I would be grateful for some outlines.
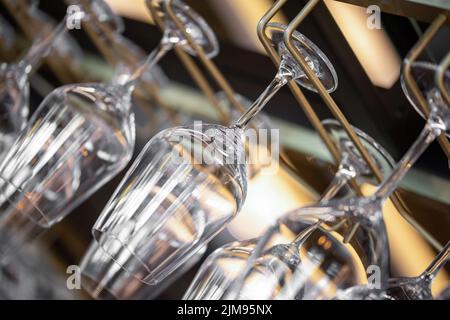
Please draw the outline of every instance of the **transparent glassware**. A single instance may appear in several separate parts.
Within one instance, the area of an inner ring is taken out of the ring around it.
[[[434,279],[447,262],[450,254],[450,241],[441,251],[423,273],[416,277],[406,277],[389,279],[385,287],[381,289],[375,288],[368,286],[358,286],[351,288],[339,293],[336,298],[339,300],[433,300],[431,286]]]
[[[84,26],[97,45],[101,47],[102,52],[115,69],[114,78],[127,77],[135,70],[145,62],[147,55],[140,47],[133,42],[122,35],[124,25],[122,19],[114,13],[107,3],[103,0],[88,1],[86,0],[69,0],[68,3],[72,5],[77,5],[84,9],[85,17],[89,18],[89,24]],[[137,117],[136,128],[137,132],[143,135],[150,137],[162,130],[174,125],[184,124],[192,120],[174,109],[170,109],[161,101],[160,92],[169,86],[170,81],[161,68],[156,65],[143,71],[137,87],[137,95],[146,97],[146,99],[135,99],[134,104],[149,117],[144,117],[145,122],[139,121],[141,119]]]
[[[13,64],[1,63],[0,66],[0,160],[3,158],[27,122],[29,113],[29,83],[28,78],[30,74],[36,67],[43,57],[49,53],[51,47],[60,36],[66,32],[66,23],[64,19],[52,32],[37,40],[28,51],[26,55],[17,63]]]
[[[382,212],[382,206],[396,189],[404,177],[420,156],[427,148],[440,134],[444,133],[448,135],[450,126],[450,109],[444,102],[439,92],[435,86],[434,77],[436,66],[428,63],[416,62],[413,66],[413,71],[419,86],[427,97],[431,112],[424,128],[418,138],[395,167],[391,173],[376,190],[373,195],[366,197],[354,197],[347,199],[331,200],[321,204],[299,209],[297,213],[300,217],[308,216],[327,217],[348,217],[352,222],[359,223],[369,236],[366,252],[373,251],[375,259],[373,264],[379,266],[382,272],[382,285],[386,284],[389,277],[388,242]],[[446,73],[445,85],[450,89],[450,73]],[[412,96],[403,84],[406,96],[414,103]]]
[[[248,281],[254,284],[252,269],[256,259],[275,244],[282,245],[291,242],[295,234],[302,234],[304,241],[312,242],[311,238],[304,240],[306,229],[310,227],[311,221],[296,219],[295,210],[281,218],[275,228],[271,228],[259,239],[255,239],[242,242],[236,242],[219,249],[206,260],[198,272],[189,289],[183,298],[191,300],[237,298],[241,294],[238,286],[244,287]],[[327,119],[321,122],[329,133],[341,154],[341,162],[333,180],[321,197],[321,201],[326,201],[336,196],[350,179],[356,179],[360,182],[373,183],[373,178],[359,152],[353,144],[340,124],[336,120]],[[394,161],[381,145],[365,133],[354,127],[355,132],[362,143],[367,149],[383,175],[387,175],[394,165]],[[307,289],[299,286],[297,290],[306,292],[308,298],[329,299],[333,297],[332,291],[328,292],[323,288],[319,289],[309,284]],[[339,284],[342,288],[355,282],[349,281],[344,277],[334,280],[330,269],[328,273],[324,271],[322,279],[323,283]],[[300,262],[300,249],[296,249],[290,244],[292,250],[290,256],[292,272],[292,261]],[[249,288],[241,298],[258,298],[257,294],[263,294],[257,289],[252,297]],[[309,232],[323,235],[327,229],[313,230],[320,227],[316,224]],[[345,248],[343,243],[338,251],[342,254],[346,250],[351,253],[352,249]],[[332,253],[327,253],[328,263],[332,264]],[[292,294],[293,288],[290,288],[291,297],[303,298],[303,296]],[[292,273],[279,273],[285,277],[292,276]],[[340,264],[339,256],[336,256],[336,265]],[[290,237],[285,236],[286,230],[290,230]],[[239,265],[235,263],[231,264],[225,261],[238,261]],[[328,268],[319,264],[315,268]],[[272,262],[277,258],[271,253]],[[256,246],[262,247],[259,251],[255,251]],[[338,236],[326,235],[333,239]],[[246,276],[245,268],[249,269]],[[297,245],[303,245],[300,240]],[[278,286],[271,288],[278,290]],[[270,297],[266,291],[266,298]],[[264,239],[274,239],[269,241]],[[261,279],[265,283],[269,283]]]
[[[229,221],[238,213],[245,199],[247,188],[247,175],[243,131],[254,116],[258,114],[271,97],[290,80],[301,79],[301,83],[305,83],[304,74],[283,49],[281,42],[277,42],[283,59],[279,71],[270,85],[247,111],[230,127],[212,124],[189,127],[177,127],[163,131],[151,139],[131,168],[103,211],[93,228],[94,237],[119,265],[142,281],[152,285],[157,284],[181,266],[197,250],[207,243],[226,226]],[[316,63],[310,66],[319,71],[332,67],[328,60],[317,58]],[[133,254],[123,259],[114,255],[116,246],[122,246]],[[296,44],[301,47],[305,43],[312,48],[310,41],[297,35]],[[324,53],[311,51],[313,57],[324,57]],[[285,26],[271,25],[278,30],[284,30]],[[326,83],[335,83],[335,78],[327,79]],[[147,271],[143,274],[139,272],[143,265]],[[328,74],[321,72],[319,78]]]
[[[109,255],[94,240],[91,244],[80,265],[82,277],[81,282],[83,289],[88,292],[90,296],[98,300],[110,300],[114,299],[123,300],[146,300],[155,298],[196,264],[206,251],[206,246],[198,251],[178,270],[173,274],[157,285],[152,286],[146,284],[139,280],[131,274],[123,270],[120,266],[111,260]],[[129,255],[130,251],[122,251],[121,253],[118,252],[114,255]],[[123,247],[117,247],[117,250],[123,250]]]

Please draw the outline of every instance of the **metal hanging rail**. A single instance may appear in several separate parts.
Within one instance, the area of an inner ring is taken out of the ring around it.
[[[296,49],[294,44],[293,33],[316,6],[320,0],[310,0],[289,25],[286,31],[284,39],[285,45],[304,71],[332,114],[341,124],[351,140],[354,144],[378,181],[381,182],[383,177],[379,169],[375,164],[365,148],[360,141],[347,119],[329,93],[328,93],[319,79],[309,67],[301,53]],[[302,93],[300,87],[295,83],[291,81],[290,85],[292,92],[299,102],[304,111],[317,131],[337,163],[340,159],[336,149],[327,133],[323,128],[317,115],[309,103],[305,103],[305,97]],[[271,46],[266,33],[269,21],[276,15],[289,0],[277,0],[264,16],[261,20],[258,26],[258,35],[264,47],[278,66],[280,58],[276,52]],[[391,200],[403,218],[407,221],[434,247],[439,250],[442,248],[441,244],[418,223],[410,214],[404,202],[396,192],[391,198]],[[355,225],[350,234],[346,235],[346,240],[349,241],[359,225]],[[351,185],[358,194],[362,193],[354,180]],[[442,24],[446,21],[446,17],[442,14]]]

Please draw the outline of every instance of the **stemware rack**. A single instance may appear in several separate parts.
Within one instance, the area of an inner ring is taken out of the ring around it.
[[[410,17],[425,21],[432,21],[431,25],[411,50],[406,60],[402,73],[408,86],[425,114],[429,112],[425,99],[419,90],[411,74],[411,65],[425,49],[442,26],[450,22],[450,4],[439,1],[413,1],[352,1],[342,1],[362,6],[379,5],[380,9],[387,12]],[[308,66],[303,55],[295,48],[292,37],[293,33],[320,2],[320,0],[310,0],[289,24],[284,39],[287,48],[302,68],[326,105],[336,119],[341,124],[376,178],[381,183],[382,174],[360,141],[346,117],[336,102],[326,90],[318,78]],[[199,60],[209,75],[224,92],[231,103],[240,110],[245,109],[236,98],[234,90],[213,61],[209,59],[201,47],[196,44],[190,36],[182,27],[182,23],[174,13],[170,3],[174,0],[170,0],[164,4],[155,1],[153,6],[166,5],[169,16],[180,29],[197,55]],[[340,163],[340,155],[331,138],[322,125],[318,115],[298,85],[292,80],[289,85],[291,91],[299,105],[331,154],[336,164]],[[260,41],[275,65],[278,66],[281,58],[271,44],[266,32],[268,24],[275,15],[280,12],[285,4],[291,0],[277,0],[260,20],[257,32]],[[201,70],[195,63],[191,57],[181,50],[175,50],[178,56],[197,84],[213,106],[220,110],[220,105],[213,94],[214,90]],[[440,250],[443,246],[410,215],[409,209],[398,193],[391,196],[391,200],[403,218],[411,224],[436,250]],[[439,66],[440,75],[436,80],[443,95],[447,101],[450,101],[448,94],[444,89],[443,79],[444,73],[450,64],[450,52]],[[450,141],[443,135],[438,139],[446,156],[450,159]],[[162,29],[164,23],[156,14],[157,10],[154,6],[151,11],[157,25]],[[362,194],[361,187],[353,180],[350,185],[356,193]],[[349,241],[353,233],[345,240]],[[355,225],[353,231],[359,226]]]
[[[450,2],[443,0],[394,0],[390,1],[376,0],[332,0],[366,7],[370,5],[377,5],[384,12],[407,17],[431,23],[407,56],[402,69],[402,74],[408,87],[425,115],[429,112],[427,104],[412,76],[411,66],[426,49],[435,36],[444,25],[450,25]],[[196,54],[196,60],[180,48],[175,48],[175,52],[195,83],[220,116],[223,123],[230,121],[229,115],[218,100],[215,94],[215,87],[219,87],[233,106],[240,111],[245,110],[231,85],[215,62],[208,57],[203,50],[182,27],[183,25],[173,10],[171,5],[174,0],[165,1],[155,1],[150,9],[156,25],[163,31],[165,22],[157,14],[157,5],[165,5],[169,17],[179,28]],[[342,126],[360,153],[377,180],[381,182],[382,174],[357,136],[341,107],[326,90],[319,79],[308,66],[302,53],[297,50],[293,41],[293,32],[301,28],[303,22],[314,11],[321,1],[317,0],[308,0],[298,14],[289,22],[284,41],[287,48],[309,78],[324,104],[334,117]],[[340,161],[340,153],[329,134],[322,125],[320,116],[310,100],[299,85],[294,81],[290,81],[289,87],[298,105],[325,145],[336,166]],[[260,20],[257,31],[258,38],[266,52],[277,68],[280,62],[280,57],[271,44],[267,34],[268,24],[289,2],[298,0],[274,0],[273,4]],[[442,250],[442,244],[418,222],[411,214],[411,210],[406,204],[398,192],[390,198],[401,216],[417,230],[431,246],[438,250]],[[61,66],[67,66],[66,61],[50,59],[45,61],[62,82],[78,82],[82,77],[77,70],[62,71]],[[450,66],[450,51],[440,63],[439,72],[436,81],[444,99],[450,104],[450,97],[444,86],[444,73]],[[17,21],[28,37],[32,38],[36,36],[36,31],[33,27],[20,22],[24,17],[16,16]],[[443,135],[438,139],[442,149],[450,162],[450,141]],[[151,98],[156,100],[158,104],[164,107],[164,100],[160,97],[157,88],[146,88]],[[108,48],[102,48],[102,43],[95,43],[100,52],[113,64],[116,57],[110,56]],[[362,194],[361,186],[355,181],[351,181],[350,187],[358,194]],[[286,165],[290,166],[289,162],[282,152],[281,159]],[[346,240],[350,242],[351,233]],[[9,10],[14,16],[15,10]],[[113,33],[113,29],[104,31]],[[357,224],[352,231],[356,231]],[[200,67],[195,60],[200,62]]]

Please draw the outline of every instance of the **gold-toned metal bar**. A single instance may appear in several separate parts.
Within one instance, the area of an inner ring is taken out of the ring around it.
[[[373,173],[380,183],[383,177],[381,173],[356,135],[356,134],[340,109],[317,77],[309,67],[304,59],[295,47],[293,43],[292,35],[295,30],[312,10],[318,4],[319,0],[312,0],[307,3],[303,9],[290,24],[285,34],[285,43],[288,49],[304,70],[311,82],[317,90],[327,106],[346,131],[348,135],[359,151]],[[392,201],[401,215],[435,247],[439,249],[442,246],[435,239],[412,218],[408,212],[407,207],[396,192],[391,198]],[[258,28],[260,39],[262,39],[264,47],[273,57],[275,50],[271,47],[266,35],[266,31],[267,25],[270,20],[281,8],[288,0],[278,0],[263,18]],[[312,108],[306,112],[310,118],[318,118]],[[359,195],[361,192],[355,181],[352,181],[351,186]],[[346,240],[350,240],[359,224],[356,224],[349,234]],[[331,139],[324,129],[321,136],[324,141]],[[334,148],[331,140],[331,149],[326,142],[326,145],[332,153]],[[279,59],[275,59],[278,64]],[[296,87],[300,93],[300,88]],[[339,158],[335,156],[335,160]]]
[[[290,81],[289,86],[294,96],[299,104],[303,109],[308,119],[316,130],[335,161],[336,166],[341,162],[341,154],[324,128],[318,116],[298,85],[295,81]],[[258,25],[258,36],[268,54],[272,59],[276,66],[279,66],[280,62],[280,57],[275,49],[271,45],[271,43],[266,33],[266,29],[269,22],[281,9],[288,0],[277,0],[274,4],[261,19]],[[362,195],[361,189],[356,182],[357,181],[351,180],[349,184],[358,195]],[[352,235],[358,226],[358,224],[356,224],[351,233]],[[335,225],[333,229],[338,228]]]
[[[197,85],[200,89],[205,95],[208,99],[214,108],[220,113],[221,119],[224,123],[228,123],[230,118],[228,112],[225,113],[222,106],[216,98],[214,94],[214,90],[209,83],[191,57],[180,48],[174,48],[175,52],[187,70],[192,76]],[[163,31],[165,27],[164,22],[161,18],[157,13],[157,7],[158,3],[151,1],[147,1],[148,7],[156,25]]]
[[[196,43],[185,29],[182,22],[180,20],[176,15],[173,9],[173,0],[165,0],[164,5],[166,6],[166,10],[169,17],[176,25],[183,34],[183,35],[187,40],[190,46],[196,53],[197,57],[216,82],[221,89],[225,94],[227,98],[236,109],[244,113],[245,107],[239,102],[233,89],[226,79],[211,59],[209,59],[201,46]]]
[[[428,28],[416,44],[410,51],[405,59],[403,70],[403,77],[407,87],[418,103],[423,113],[428,117],[430,110],[426,100],[414,79],[412,72],[412,65],[426,48],[440,29],[445,23],[448,18],[444,15],[438,15],[433,23]],[[450,143],[443,133],[438,139],[441,146],[448,159],[450,159]]]
[[[18,1],[14,3],[8,0],[2,0],[5,6],[29,39],[33,40],[42,29],[42,25],[36,25],[35,21],[27,14],[28,7],[26,1]],[[51,55],[44,58],[45,63],[48,65],[60,81],[64,83],[71,83],[80,81],[83,77],[79,71],[72,68],[69,62],[55,50],[53,50]]]
[[[320,120],[313,108],[295,81],[290,81],[289,84],[290,89],[297,101],[304,111],[308,119],[316,130],[330,152],[335,161],[336,165],[340,163],[341,158],[338,150],[322,125]],[[258,36],[263,46],[276,66],[278,67],[280,63],[280,58],[278,54],[271,44],[265,32],[268,23],[284,5],[289,0],[278,0],[273,5],[259,21],[257,30]]]
[[[450,107],[450,94],[447,89],[445,83],[445,75],[450,66],[450,51],[443,60],[441,64],[439,66],[436,75],[436,83],[444,100],[449,107]]]

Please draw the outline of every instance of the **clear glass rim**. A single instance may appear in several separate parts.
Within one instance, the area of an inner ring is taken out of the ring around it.
[[[338,78],[337,73],[333,65],[329,59],[321,49],[314,43],[308,38],[299,32],[294,30],[293,36],[292,34],[293,39],[299,43],[304,47],[314,52],[321,62],[321,66],[325,68],[325,73],[332,78],[332,82],[330,87],[325,87],[326,91],[330,93],[334,92],[338,86]],[[272,29],[272,32],[282,33],[283,34],[286,32],[287,26],[283,24],[275,22],[267,23],[268,28]],[[308,81],[302,81],[302,79],[297,79],[296,82],[303,87],[309,90],[317,93],[318,92],[314,86]],[[279,42],[275,42],[274,38],[270,38],[273,46],[277,47],[279,43],[283,41],[281,36]],[[299,66],[297,67],[303,72],[302,68]]]
[[[352,127],[356,134],[371,156],[375,161],[383,175],[386,177],[395,166],[397,164],[393,158],[385,148],[373,138],[366,133],[356,127],[352,126]],[[326,119],[321,121],[324,128],[330,135],[335,145],[341,152],[343,151],[339,142],[340,140],[345,139],[351,141],[341,124],[337,120],[333,119]],[[359,152],[356,149],[355,151],[359,153],[355,155],[360,158]],[[363,176],[358,178],[364,178]]]

